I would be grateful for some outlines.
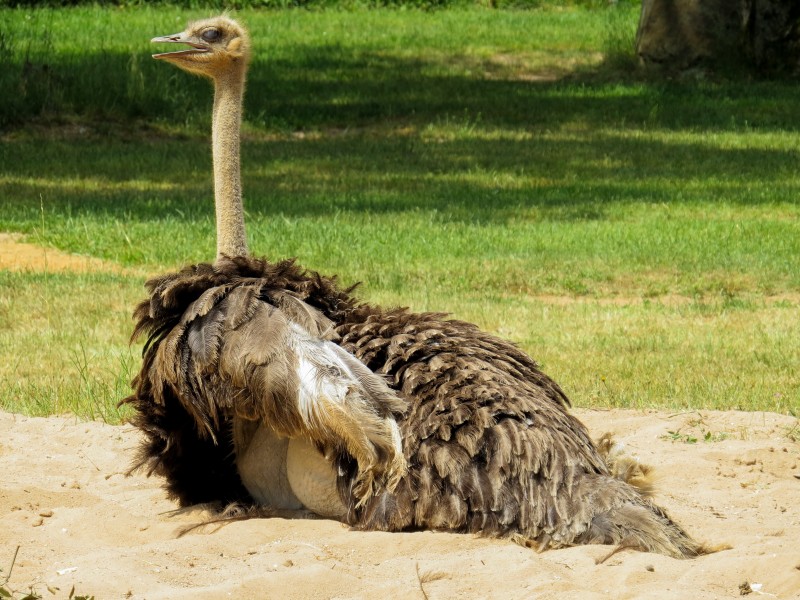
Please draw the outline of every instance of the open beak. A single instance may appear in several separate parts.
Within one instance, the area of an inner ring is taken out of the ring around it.
[[[190,49],[171,52],[153,54],[152,57],[156,59],[161,59],[167,57],[172,57],[184,55],[207,53],[209,49],[207,45],[201,44],[194,40],[185,37],[185,32],[166,36],[156,37],[151,40],[151,43],[179,43],[191,46]]]

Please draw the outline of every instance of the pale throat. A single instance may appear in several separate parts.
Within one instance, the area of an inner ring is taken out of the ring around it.
[[[245,76],[244,67],[231,71],[214,79],[215,90],[212,123],[212,145],[215,197],[217,240],[217,261],[223,256],[246,256],[248,252],[243,209],[240,164],[240,133]]]

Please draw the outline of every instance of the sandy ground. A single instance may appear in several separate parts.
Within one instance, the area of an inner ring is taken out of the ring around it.
[[[66,598],[73,586],[76,594],[107,598],[450,598],[738,598],[742,584],[750,584],[752,596],[800,599],[800,445],[793,441],[800,431],[797,419],[768,413],[710,412],[679,413],[577,410],[593,432],[614,431],[629,453],[658,468],[659,502],[699,540],[731,544],[734,548],[689,561],[622,550],[601,564],[595,562],[610,550],[603,546],[577,547],[538,554],[508,542],[465,535],[427,532],[400,534],[352,532],[337,522],[270,519],[236,522],[217,530],[177,537],[177,530],[202,518],[200,510],[179,512],[166,500],[158,479],[123,475],[139,436],[134,428],[76,421],[74,417],[31,418],[0,412],[0,583],[7,574],[16,547],[20,549],[7,587],[25,592],[31,584],[45,597]]]

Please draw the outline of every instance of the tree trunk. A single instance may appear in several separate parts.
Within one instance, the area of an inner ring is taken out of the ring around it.
[[[800,2],[796,0],[643,0],[636,40],[636,51],[642,63],[648,66],[658,66],[677,71],[698,67],[715,67],[750,68],[764,74],[785,71],[797,73],[800,69]]]

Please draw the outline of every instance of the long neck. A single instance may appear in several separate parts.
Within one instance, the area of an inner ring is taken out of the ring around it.
[[[245,74],[243,68],[214,79],[215,89],[212,124],[212,147],[214,178],[217,239],[217,261],[223,256],[244,256],[248,254],[242,197],[240,165],[240,133]]]

